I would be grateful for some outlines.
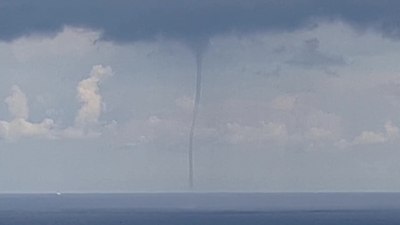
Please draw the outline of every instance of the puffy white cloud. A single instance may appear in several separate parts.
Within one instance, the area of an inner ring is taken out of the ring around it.
[[[5,99],[5,103],[8,105],[8,109],[13,118],[20,119],[28,119],[29,112],[27,100],[26,96],[21,90],[18,86],[14,85],[11,90],[11,95]]]
[[[354,143],[357,144],[369,144],[384,143],[386,140],[385,134],[381,132],[365,131],[363,131],[360,135],[355,138]]]
[[[78,98],[82,105],[75,120],[75,125],[78,127],[84,127],[90,125],[96,124],[101,114],[103,105],[102,101],[102,97],[99,92],[99,85],[101,81],[107,77],[112,75],[112,71],[111,67],[105,67],[101,65],[94,65],[90,73],[89,78],[83,80],[79,83],[77,88],[78,94]]]
[[[46,118],[42,122],[38,123],[34,123],[27,121],[29,117],[29,110],[26,96],[21,90],[18,86],[13,86],[11,90],[11,96],[7,97],[5,101],[8,106],[9,111],[13,118],[11,121],[0,121],[0,137],[4,139],[8,139],[13,140],[24,137],[44,137],[48,138],[52,137],[51,131],[54,127],[54,120]]]
[[[94,138],[99,137],[104,129],[107,129],[107,124],[104,126],[100,126],[99,119],[103,110],[104,105],[101,94],[99,92],[100,87],[100,83],[107,77],[112,76],[113,72],[111,67],[99,65],[93,66],[88,78],[80,81],[77,87],[77,96],[79,100],[82,105],[77,114],[75,118],[75,122],[73,126],[68,127],[62,130],[58,130],[56,136],[60,138],[71,138],[75,139],[86,138]]]
[[[15,140],[15,139],[27,137],[32,137],[53,138],[51,131],[54,127],[54,121],[50,119],[46,119],[39,123],[32,123],[23,119],[15,119],[10,122],[1,121],[0,126],[3,128],[0,128],[4,132],[1,132],[3,138]]]
[[[35,123],[28,121],[29,117],[29,110],[27,97],[18,86],[14,85],[11,90],[11,95],[6,98],[5,102],[12,117],[11,121],[0,121],[0,137],[4,139],[16,140],[16,139],[29,137],[52,138],[78,138],[97,137],[101,135],[101,127],[95,127],[98,123],[99,118],[101,114],[103,106],[102,97],[99,92],[99,84],[103,79],[112,74],[111,67],[104,67],[100,65],[97,65],[93,67],[88,78],[80,82],[77,87],[78,97],[82,105],[75,119],[75,125],[62,129],[56,129],[55,122],[51,119],[47,118],[42,121],[43,122]]]
[[[354,144],[376,144],[383,143],[397,139],[399,136],[399,128],[389,121],[385,123],[384,128],[385,128],[385,132],[364,131],[358,136],[354,139]]]
[[[248,126],[237,124],[239,123],[226,123],[225,139],[229,142],[234,144],[237,143],[247,143],[251,142],[256,143],[270,141],[278,141],[285,140],[288,136],[288,132],[285,124],[277,123],[273,122],[265,123],[266,122],[261,123],[261,126]]]
[[[312,140],[316,141],[319,140],[329,140],[334,138],[334,134],[331,130],[323,129],[325,128],[315,127],[311,127],[307,132],[305,136],[309,139]]]
[[[386,122],[384,128],[385,126],[386,136],[388,140],[392,140],[398,138],[399,136],[399,128],[396,126],[390,121],[388,122]]]

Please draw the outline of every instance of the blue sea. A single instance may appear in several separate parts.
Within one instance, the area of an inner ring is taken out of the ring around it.
[[[119,224],[142,225],[379,225],[400,224],[400,194],[393,193],[258,193],[160,193],[156,194],[6,194],[0,195],[0,225],[115,225]]]

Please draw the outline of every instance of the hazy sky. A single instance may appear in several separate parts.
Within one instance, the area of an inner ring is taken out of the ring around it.
[[[0,100],[0,167],[0,192],[53,192],[58,191],[91,192],[187,191],[187,146],[192,113],[196,66],[195,50],[203,51],[203,88],[195,139],[195,190],[204,191],[400,191],[400,24],[400,1],[344,0],[196,0],[119,0],[115,1],[97,0],[0,0]]]

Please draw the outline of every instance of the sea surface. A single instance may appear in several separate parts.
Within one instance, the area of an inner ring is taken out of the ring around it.
[[[142,225],[379,225],[400,224],[400,194],[396,193],[261,193],[171,193],[145,194],[55,194],[0,194],[0,225],[115,225],[119,224]]]

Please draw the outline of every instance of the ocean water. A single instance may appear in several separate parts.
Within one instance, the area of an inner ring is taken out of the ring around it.
[[[377,225],[400,224],[400,194],[388,193],[359,193],[291,194],[264,194],[212,193],[206,194],[186,193],[180,194],[66,194],[58,195],[54,194],[38,195],[0,195],[0,225],[95,225],[117,224],[144,225],[265,225]]]

